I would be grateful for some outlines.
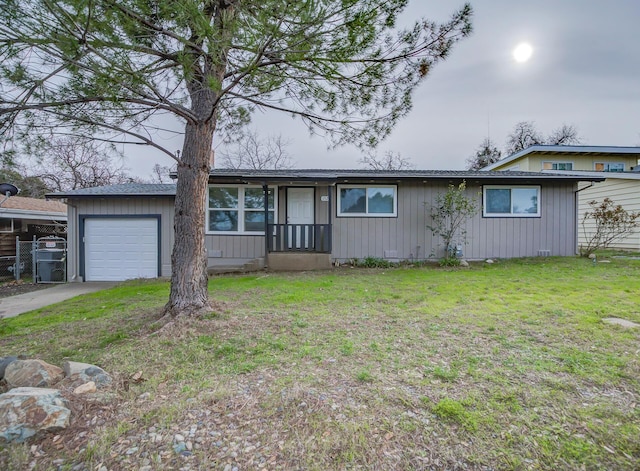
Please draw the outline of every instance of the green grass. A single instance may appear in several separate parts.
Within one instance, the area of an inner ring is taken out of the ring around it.
[[[142,433],[149,425],[168,432],[195,410],[208,410],[217,430],[237,430],[256,436],[264,456],[276,456],[277,469],[417,469],[465,467],[471,469],[633,469],[640,460],[640,353],[640,329],[627,329],[602,323],[604,317],[619,317],[640,323],[638,304],[640,261],[614,258],[604,265],[575,257],[502,261],[493,265],[473,264],[470,269],[420,268],[345,268],[325,273],[273,274],[216,277],[210,280],[210,294],[221,306],[218,312],[156,334],[158,319],[169,292],[166,281],[133,282],[0,322],[0,350],[5,354],[28,354],[56,364],[67,358],[96,363],[122,378],[142,369],[147,381],[120,392],[120,416],[96,431],[86,455],[52,453],[73,462],[85,460],[93,470],[100,462],[116,470],[120,464],[108,452],[126,433]],[[192,458],[193,467],[223,467],[231,458],[214,445]],[[0,465],[19,467],[24,455],[22,448],[8,447],[0,453]],[[132,400],[145,391],[155,399],[145,409]],[[245,456],[231,459],[242,469],[253,467]],[[223,426],[232,414],[234,427]],[[217,441],[234,440],[223,433]]]

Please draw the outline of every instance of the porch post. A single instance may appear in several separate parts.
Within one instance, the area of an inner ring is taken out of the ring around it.
[[[20,242],[19,236],[16,236],[16,249],[14,261],[14,270],[15,268],[14,277],[17,282],[18,281],[20,280],[20,263],[21,259]]]
[[[265,265],[266,267],[268,257],[269,247],[270,246],[269,241],[268,224],[269,226],[269,210],[268,206],[269,202],[269,189],[267,183],[264,181],[262,186],[264,197],[264,223],[265,245]]]

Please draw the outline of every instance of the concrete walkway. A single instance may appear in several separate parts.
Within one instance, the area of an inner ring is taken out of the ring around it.
[[[82,283],[68,283],[56,285],[51,287],[27,293],[4,298],[0,298],[0,318],[14,317],[25,312],[48,306],[83,294],[90,293],[110,288],[116,285],[118,282],[86,282]]]

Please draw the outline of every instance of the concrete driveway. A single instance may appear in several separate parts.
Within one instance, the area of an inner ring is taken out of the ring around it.
[[[84,282],[82,283],[68,283],[56,285],[52,287],[18,295],[2,298],[0,298],[0,318],[4,318],[13,317],[26,312],[48,306],[83,294],[90,293],[110,288],[116,285],[118,282]]]

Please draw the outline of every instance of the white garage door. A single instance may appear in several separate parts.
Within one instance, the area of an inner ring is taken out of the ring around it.
[[[158,276],[158,223],[156,218],[86,218],[85,223],[84,239],[85,249],[85,281],[118,281],[136,278],[154,278]]]

